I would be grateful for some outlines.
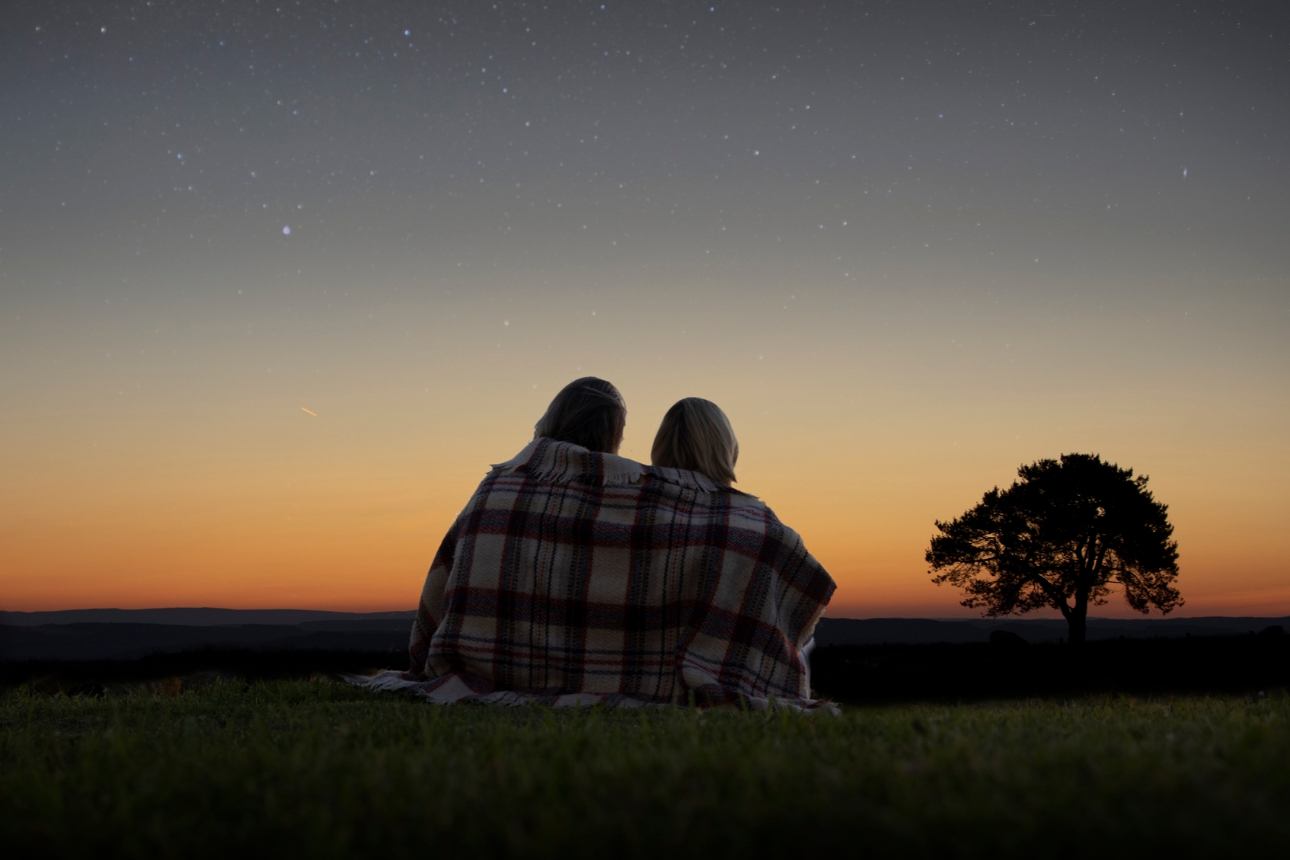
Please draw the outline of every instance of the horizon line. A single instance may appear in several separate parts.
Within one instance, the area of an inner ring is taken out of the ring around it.
[[[370,615],[400,613],[415,614],[415,608],[362,610],[324,609],[292,607],[229,607],[198,606],[113,607],[107,606],[28,610],[0,609],[0,615],[28,615],[79,612],[155,612],[188,611],[239,612],[269,613],[278,612],[319,613],[346,615]],[[886,616],[837,616],[825,615],[820,620],[879,621],[936,621],[969,622],[973,621],[1064,622],[1063,617],[1026,617],[1013,615],[947,616],[890,615]],[[1290,619],[1290,613],[1282,615],[1145,615],[1121,617],[1117,616],[1088,615],[1086,620],[1149,622],[1180,621],[1195,621],[1215,619],[1251,618],[1264,619]]]

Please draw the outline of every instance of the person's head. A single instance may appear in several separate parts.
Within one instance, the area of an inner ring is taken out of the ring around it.
[[[679,401],[670,408],[663,418],[652,446],[651,459],[653,465],[686,469],[700,472],[719,484],[728,486],[736,480],[734,469],[739,453],[738,443],[728,418],[716,404],[703,398],[688,397]]]
[[[621,395],[611,383],[595,377],[582,377],[568,384],[553,399],[545,413],[534,426],[534,437],[545,437],[582,446],[592,451],[616,454],[622,441],[626,418],[626,405]]]

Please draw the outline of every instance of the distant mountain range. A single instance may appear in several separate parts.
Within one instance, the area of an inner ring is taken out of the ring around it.
[[[30,627],[55,624],[110,623],[158,624],[192,626],[251,625],[292,625],[327,621],[358,622],[398,620],[410,623],[414,613],[410,611],[394,611],[363,613],[317,610],[283,609],[234,609],[199,607],[146,609],[86,609],[31,612],[0,611],[0,626]]]
[[[0,661],[47,660],[129,660],[150,654],[205,649],[379,651],[399,652],[406,647],[413,612],[351,613],[293,609],[249,610],[207,608],[97,609],[44,612],[0,612]],[[816,634],[817,646],[986,642],[996,630],[1014,634],[1029,642],[1052,642],[1066,637],[1066,624],[1058,619],[825,619],[821,621]],[[1162,619],[1089,619],[1088,639],[1131,639],[1245,635],[1278,628],[1290,632],[1290,618],[1205,617]]]

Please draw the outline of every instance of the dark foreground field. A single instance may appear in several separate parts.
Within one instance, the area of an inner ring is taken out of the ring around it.
[[[557,712],[536,709],[438,708],[395,696],[373,695],[325,679],[260,682],[190,679],[129,683],[96,695],[49,694],[26,685],[0,693],[0,841],[9,856],[131,856],[466,857],[512,853],[605,857],[801,855],[818,850],[928,857],[1225,856],[1279,856],[1290,840],[1290,697],[1282,692],[1249,696],[1166,698],[1105,697],[948,705],[872,705],[847,708],[842,718],[723,711]]]
[[[850,705],[980,701],[1126,694],[1139,696],[1256,694],[1290,689],[1290,636],[1277,627],[1275,635],[1211,636],[1102,640],[1075,650],[1057,642],[1027,644],[1015,637],[960,643],[877,643],[857,645],[834,644],[817,647],[811,657],[812,685],[818,696]],[[169,678],[216,675],[239,679],[282,680],[338,673],[368,673],[381,668],[407,669],[405,634],[393,645],[381,638],[374,643],[351,631],[318,647],[284,649],[273,646],[209,646],[173,651],[160,650],[135,658],[102,659],[92,647],[79,650],[87,659],[13,659],[0,650],[0,689],[22,685],[48,692],[97,695],[125,684]]]

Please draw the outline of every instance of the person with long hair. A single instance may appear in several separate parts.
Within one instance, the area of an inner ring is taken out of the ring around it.
[[[739,447],[731,424],[725,413],[712,401],[696,397],[688,397],[676,402],[663,417],[652,446],[651,461],[654,466],[685,469],[702,473],[719,485],[729,487],[736,479],[734,469],[739,453]]]

